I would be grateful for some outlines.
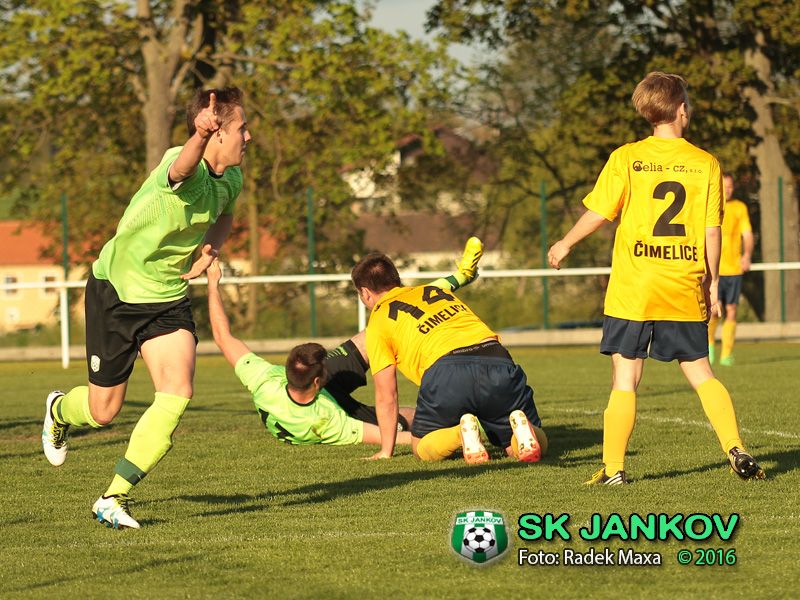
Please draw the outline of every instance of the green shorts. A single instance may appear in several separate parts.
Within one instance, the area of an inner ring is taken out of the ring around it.
[[[348,416],[345,416],[341,424],[324,439],[320,443],[328,445],[349,445],[358,444],[363,441],[364,427],[364,422]]]

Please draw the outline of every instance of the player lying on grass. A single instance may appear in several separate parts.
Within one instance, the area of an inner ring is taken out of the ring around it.
[[[711,313],[721,314],[718,299],[721,222],[724,208],[720,167],[716,158],[682,138],[690,119],[690,107],[685,80],[677,75],[652,71],[636,87],[632,98],[635,109],[653,126],[653,135],[642,141],[624,145],[612,153],[592,191],[583,201],[587,210],[564,238],[552,246],[548,256],[551,267],[558,268],[576,243],[619,216],[612,258],[611,276],[605,298],[603,333],[600,351],[612,358],[612,390],[604,415],[603,466],[586,485],[615,485],[627,483],[624,460],[636,413],[636,392],[642,377],[644,360],[649,356],[664,362],[677,360],[690,385],[694,388],[734,472],[744,479],[764,478],[764,471],[744,449],[730,395],[724,385],[715,377],[708,359],[707,319]]]
[[[317,343],[302,344],[291,349],[284,366],[273,365],[255,355],[243,342],[232,335],[219,290],[221,270],[216,260],[207,272],[209,312],[214,339],[242,382],[252,394],[257,409],[268,431],[282,441],[294,444],[322,444],[342,445],[359,443],[380,444],[380,436],[375,409],[359,402],[351,396],[354,390],[366,384],[367,363],[363,331],[328,353]],[[457,271],[453,275],[430,283],[451,291],[469,283],[477,277],[477,264],[483,248],[468,244]],[[397,442],[407,444],[412,441],[408,431],[414,416],[414,408],[399,408]]]
[[[412,432],[412,450],[422,460],[433,461],[451,457],[459,448],[470,465],[485,462],[490,459],[480,437],[481,424],[490,442],[525,462],[538,462],[547,443],[525,373],[500,343],[497,336],[462,302],[447,290],[434,285],[403,287],[395,265],[384,254],[372,253],[363,258],[353,269],[352,279],[361,300],[371,312],[366,332],[367,351],[375,385],[375,402],[381,436],[381,449],[370,458],[390,458],[394,451],[398,413],[396,371],[400,370],[407,378],[420,386]]]
[[[254,354],[245,343],[232,335],[220,293],[221,270],[217,260],[207,269],[209,314],[214,340],[244,385],[252,395],[256,407],[267,430],[281,441],[292,444],[319,444],[344,445],[360,443],[379,444],[380,436],[377,426],[364,420],[369,418],[369,408],[348,395],[364,381],[367,367],[353,340],[349,340],[328,357],[324,348],[318,343],[301,344],[291,349],[284,366],[274,365]],[[401,430],[397,435],[400,443],[410,444],[410,432]],[[362,419],[355,418],[346,412],[338,400],[353,413],[361,415]],[[413,409],[404,415],[404,421],[413,421]]]

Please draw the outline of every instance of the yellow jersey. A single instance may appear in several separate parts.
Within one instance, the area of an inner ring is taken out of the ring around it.
[[[399,287],[388,291],[373,308],[366,329],[366,345],[371,370],[374,374],[393,364],[410,380],[419,385],[424,373],[436,360],[455,349],[470,346],[490,338],[497,339],[497,335],[491,330],[460,300],[452,293],[430,284],[413,287]]]
[[[730,198],[725,204],[725,213],[722,224],[722,247],[719,274],[723,276],[734,276],[743,274],[740,261],[742,253],[742,234],[752,230],[747,207],[744,202]]]
[[[609,316],[634,321],[665,320],[690,322],[706,320],[706,310],[701,284],[705,271],[705,228],[721,226],[724,207],[720,165],[713,156],[682,138],[650,138],[625,145],[612,152],[593,189],[582,203],[611,222],[619,216],[612,258],[612,270],[605,300],[604,313]]]

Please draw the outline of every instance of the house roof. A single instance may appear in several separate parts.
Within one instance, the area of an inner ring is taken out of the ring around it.
[[[447,252],[458,254],[462,251],[466,240],[473,235],[479,235],[487,249],[493,249],[498,243],[496,232],[481,231],[472,215],[466,214],[454,216],[440,213],[422,212],[409,212],[390,216],[368,213],[360,214],[355,227],[364,231],[364,244],[367,250],[376,250],[390,255]]]
[[[4,266],[35,265],[55,265],[61,263],[57,258],[44,256],[44,252],[50,241],[37,225],[17,220],[1,220],[0,225],[0,265]]]

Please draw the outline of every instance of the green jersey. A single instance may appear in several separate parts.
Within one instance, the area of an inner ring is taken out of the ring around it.
[[[288,394],[285,367],[272,364],[250,352],[239,359],[235,367],[235,373],[252,395],[256,407],[268,431],[283,442],[294,444],[322,444],[344,445],[360,443],[363,438],[363,422],[352,418],[341,408],[324,388],[310,404],[298,404]]]
[[[110,281],[122,301],[129,303],[157,303],[175,301],[185,296],[188,282],[179,277],[190,269],[194,251],[203,240],[208,229],[223,214],[231,214],[236,200],[242,188],[242,174],[239,167],[228,167],[221,177],[213,174],[204,160],[201,160],[194,174],[173,188],[168,181],[168,170],[183,148],[176,147],[168,150],[157,167],[153,170],[132,199],[121,218],[115,236],[105,244],[93,266],[93,273],[96,278]]]

